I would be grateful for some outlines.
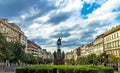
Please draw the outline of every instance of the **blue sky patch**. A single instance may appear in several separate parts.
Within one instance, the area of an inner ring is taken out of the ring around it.
[[[93,3],[92,5],[87,3],[84,3],[83,7],[81,11],[81,15],[87,15],[91,13],[96,9],[101,6],[97,5],[99,4]]]

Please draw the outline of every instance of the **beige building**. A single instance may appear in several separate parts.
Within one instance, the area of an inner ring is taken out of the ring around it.
[[[10,42],[13,41],[19,41],[20,39],[18,38],[20,38],[18,30],[14,29],[13,26],[12,26],[9,24],[7,19],[0,19],[0,32],[5,36],[6,40]]]
[[[24,33],[16,23],[9,23],[7,19],[0,19],[0,33],[2,33],[5,37],[7,41],[12,42],[19,42],[26,46],[27,49],[27,38],[24,34]],[[26,52],[26,49],[25,50]]]
[[[75,60],[80,57],[80,47],[79,47],[75,49],[74,48],[72,55],[73,59]]]
[[[81,48],[81,56],[87,56],[93,53],[94,53],[93,48],[93,43],[91,43],[83,45],[79,48]]]
[[[73,53],[72,55],[74,60],[76,60],[78,58],[77,53],[77,49],[75,49],[74,48]]]
[[[88,49],[87,50],[87,55],[95,54],[93,43],[94,42],[87,44]]]
[[[93,43],[94,48],[93,51],[96,55],[99,55],[103,53],[103,35],[105,34],[100,34],[102,35],[97,36]]]
[[[71,52],[67,52],[65,55],[65,59],[67,60],[68,59],[72,59],[73,55],[73,54],[72,50]]]
[[[106,53],[111,55],[111,54],[116,56],[120,56],[120,25],[118,26],[117,26],[113,28],[104,34],[103,39],[104,37],[104,50]]]
[[[81,48],[81,57],[84,56],[86,56],[86,51],[87,45],[82,45]]]
[[[26,53],[30,54],[37,58],[37,57],[41,57],[40,56],[41,52],[40,54],[41,49],[42,48],[33,42],[29,40],[27,42],[27,49]]]

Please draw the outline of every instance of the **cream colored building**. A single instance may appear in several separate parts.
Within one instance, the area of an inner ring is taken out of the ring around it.
[[[84,56],[86,56],[86,53],[87,45],[82,45],[81,48],[81,57]]]
[[[0,33],[2,33],[5,37],[7,41],[12,42],[19,42],[26,46],[27,49],[27,38],[24,34],[24,33],[16,23],[9,23],[7,19],[0,19]],[[26,49],[25,50],[26,52]]]
[[[67,52],[65,55],[65,59],[67,60],[68,59],[72,59],[73,55],[73,54],[72,50],[71,52]]]
[[[99,55],[103,53],[103,35],[105,34],[100,34],[102,35],[97,36],[93,43],[94,48],[93,51],[96,55]]]
[[[90,43],[87,45],[88,47],[87,53],[88,55],[95,54],[94,49],[93,43],[94,42]]]
[[[106,32],[103,37],[104,39],[104,50],[106,53],[111,55],[111,54],[116,56],[120,56],[120,25],[118,26],[117,26]]]
[[[75,49],[74,48],[73,53],[72,55],[74,59],[75,61],[78,57],[77,53],[77,49]]]
[[[83,56],[87,56],[93,53],[94,53],[93,48],[93,43],[90,43],[88,44],[83,45],[79,48],[81,48],[81,58]]]
[[[74,49],[72,55],[73,59],[76,60],[78,59],[76,58],[79,58],[81,53],[80,52],[80,47],[77,47],[79,48]]]
[[[20,35],[19,37],[19,32],[15,29],[9,24],[7,19],[0,19],[0,32],[5,36],[6,40],[10,42],[13,41],[19,41]]]

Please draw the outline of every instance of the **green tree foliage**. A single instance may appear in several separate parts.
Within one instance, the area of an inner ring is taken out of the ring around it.
[[[0,33],[0,59],[5,59],[6,58],[5,53],[6,49],[6,45],[5,47],[7,41],[6,40],[4,36]]]
[[[22,61],[24,61],[25,57],[25,50],[24,52],[25,46],[18,42],[11,42],[9,46],[9,49],[13,52],[14,56],[14,59],[13,60],[17,62]]]
[[[69,65],[74,65],[75,64],[74,59],[66,59],[66,63]]]
[[[77,60],[75,62],[76,66],[77,64],[80,65],[84,65],[88,64],[88,58],[84,56],[83,57],[77,58]]]
[[[114,55],[110,55],[109,58],[109,62],[112,63],[117,64],[118,62],[118,58]]]
[[[4,36],[0,33],[0,59],[3,60],[10,60],[14,58],[12,51],[9,49],[9,41],[8,43]]]
[[[21,62],[25,62],[29,64],[37,64],[38,62],[37,58],[36,60],[35,57],[29,54],[26,54],[25,51],[25,46],[18,42],[8,42],[4,36],[0,33],[0,60],[4,60],[5,63],[6,60],[10,60],[10,62],[19,62],[17,63]]]
[[[75,61],[76,66],[77,64],[82,65],[88,65],[92,64],[93,65],[97,65],[100,60],[99,56],[96,56],[96,54],[91,54],[91,55],[80,57]]]

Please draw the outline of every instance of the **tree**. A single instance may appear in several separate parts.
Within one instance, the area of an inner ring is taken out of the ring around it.
[[[84,56],[77,58],[77,60],[75,62],[76,66],[77,64],[80,65],[87,65],[88,63],[88,58],[85,56]]]
[[[0,59],[2,59],[6,58],[5,51],[6,53],[6,44],[7,42],[4,36],[0,33]]]
[[[77,58],[77,60],[75,62],[76,66],[77,64],[82,65],[90,65],[88,64],[97,65],[98,63],[99,58],[100,57],[96,56],[96,54],[90,54],[92,55],[84,56]]]
[[[0,58],[3,59],[7,59],[8,60],[13,59],[13,55],[11,50],[9,48],[9,41],[8,43],[4,36],[0,33],[0,50],[1,54],[0,52]]]
[[[26,56],[25,55],[25,50],[24,52],[25,46],[18,42],[11,42],[9,47],[11,51],[12,51],[14,55],[14,59],[11,61],[14,61],[18,63],[18,65],[20,61],[23,62]]]
[[[110,55],[109,57],[109,61],[112,63],[117,64],[118,62],[118,58],[114,55]]]
[[[9,48],[9,41],[8,43],[4,36],[0,33],[0,60],[3,60],[4,62],[5,67],[6,66],[9,60],[13,59],[14,57],[12,52]]]

